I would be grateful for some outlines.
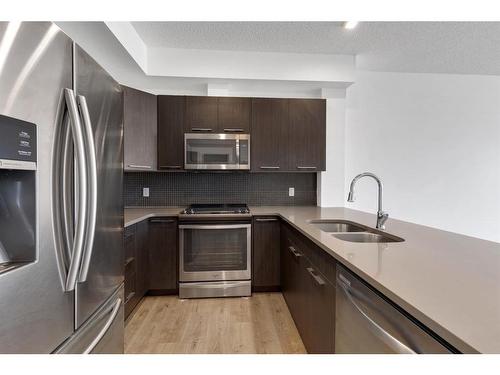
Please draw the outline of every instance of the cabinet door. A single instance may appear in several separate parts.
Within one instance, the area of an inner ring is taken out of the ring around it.
[[[304,292],[306,312],[305,310],[307,326],[302,337],[303,341],[308,353],[334,353],[335,305],[335,287],[312,264],[309,261],[305,266]]]
[[[250,133],[251,109],[251,98],[222,97],[218,99],[218,132],[223,133]]]
[[[153,291],[169,293],[173,293],[177,290],[178,274],[177,260],[178,256],[177,234],[178,232],[176,219],[172,218],[156,218],[150,220],[149,229],[149,266],[148,273],[149,289]]]
[[[282,272],[281,279],[283,295],[299,333],[302,337],[306,328],[306,301],[304,280],[307,280],[304,273],[305,268],[303,265],[305,258],[296,245],[291,237],[289,228],[286,225],[281,227],[282,232],[281,255]]]
[[[148,274],[149,252],[149,228],[148,221],[142,221],[136,225],[136,234],[135,238],[136,256],[136,287],[137,293],[139,300],[145,295],[148,289]]]
[[[280,289],[280,223],[278,217],[255,217],[253,221],[253,226],[252,230],[253,236],[253,249],[252,253],[253,257],[252,272],[252,287],[254,291],[275,291]]]
[[[151,94],[147,93],[124,86],[124,169],[127,171],[147,171],[156,170],[157,162],[157,123],[156,96]]]
[[[184,127],[185,101],[185,97],[181,96],[158,96],[158,143],[157,147],[158,151],[158,169],[163,170],[182,170],[184,167]]]
[[[203,133],[218,132],[218,112],[217,108],[218,98],[205,96],[206,97],[188,96],[186,99],[186,111],[185,132],[198,132]]]
[[[325,170],[326,140],[326,101],[321,99],[289,99],[289,143],[290,169],[295,171],[312,172]]]
[[[274,99],[260,98],[252,100],[251,150],[251,169],[255,172],[268,172],[288,170],[288,99]]]
[[[124,269],[125,267],[125,320],[129,315],[138,302],[137,286],[136,282],[137,280],[136,245],[136,225],[125,228],[124,233],[124,240],[125,262]]]

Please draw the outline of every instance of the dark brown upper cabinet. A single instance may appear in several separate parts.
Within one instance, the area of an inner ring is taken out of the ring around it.
[[[326,167],[326,101],[322,99],[289,99],[289,143],[288,147],[289,163],[289,170],[294,171],[307,172],[324,171]]]
[[[206,96],[202,97],[188,96],[186,99],[186,111],[185,132],[218,133],[249,133],[250,129],[251,113],[251,98],[225,97],[212,97]]]
[[[157,145],[158,155],[158,170],[182,170],[184,167],[184,119],[186,107],[186,97],[182,96],[163,96],[158,96],[158,141]]]
[[[251,98],[226,97],[218,98],[218,133],[250,133],[251,109]]]
[[[255,172],[273,172],[287,170],[288,166],[287,158],[289,153],[288,150],[288,99],[254,98],[252,102],[251,148],[251,170]]]
[[[157,137],[157,103],[156,96],[148,93],[133,89],[128,87],[124,87],[124,114],[124,171],[153,171],[157,169],[157,153],[156,149]]]
[[[216,97],[200,96],[202,97],[194,96],[187,96],[186,99],[185,128],[185,132],[194,132],[211,133],[209,132],[218,133],[218,110],[217,106],[218,102],[218,98]]]

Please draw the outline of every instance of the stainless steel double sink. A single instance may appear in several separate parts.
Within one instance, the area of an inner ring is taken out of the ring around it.
[[[344,220],[315,219],[307,221],[312,225],[325,232],[330,233],[336,238],[344,241],[362,243],[380,243],[399,242],[403,242],[404,239],[360,224]]]

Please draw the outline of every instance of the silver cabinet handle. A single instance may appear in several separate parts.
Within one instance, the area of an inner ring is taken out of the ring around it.
[[[319,286],[323,286],[326,284],[324,280],[320,277],[314,269],[310,267],[305,268],[314,280]]]
[[[298,251],[292,246],[289,246],[288,248],[291,253],[297,258],[302,257],[302,254]]]
[[[239,128],[223,128],[224,132],[243,132],[244,130],[245,129]]]
[[[405,354],[416,354],[416,352],[400,341],[391,335],[386,331],[365,312],[355,301],[353,296],[346,285],[342,281],[337,281],[337,284],[343,292],[349,301],[361,315],[362,315],[369,325],[371,331],[379,338],[398,353]]]
[[[76,101],[73,90],[65,88],[64,92],[70,118],[70,124],[73,137],[73,141],[75,145],[75,151],[78,175],[78,207],[73,246],[73,250],[71,254],[71,260],[68,271],[65,288],[66,291],[71,291],[75,289],[76,284],[80,267],[85,238],[86,221],[87,213],[87,190],[88,186],[87,179],[87,168],[85,150],[84,138]]]
[[[211,132],[212,130],[212,128],[202,128],[194,127],[196,128],[192,128],[190,129],[194,132]]]
[[[297,169],[308,170],[306,169],[314,170],[312,169],[317,169],[317,167],[313,166],[297,166]]]
[[[82,354],[87,354],[91,353],[107,332],[111,326],[119,312],[121,306],[122,300],[121,298],[118,298],[113,307],[111,311],[111,315],[102,329],[99,333],[85,350]]]
[[[130,292],[127,296],[125,300],[125,304],[126,304],[135,296],[135,292]]]
[[[280,169],[280,167],[278,166],[260,166],[260,169]]]
[[[84,283],[87,279],[90,263],[92,255],[96,224],[98,191],[97,186],[97,169],[95,145],[92,126],[89,112],[85,96],[77,95],[78,103],[83,121],[84,133],[84,142],[86,146],[86,150],[88,174],[88,212],[86,230],[86,236],[83,254],[83,260],[80,272],[79,281]]]
[[[152,167],[148,165],[143,165],[129,164],[128,166],[129,168],[138,169],[152,169]]]
[[[275,222],[279,220],[276,218],[256,218],[255,221],[258,222]]]
[[[183,166],[174,165],[176,166],[170,165],[160,165],[160,168],[165,169],[181,169],[182,167]]]

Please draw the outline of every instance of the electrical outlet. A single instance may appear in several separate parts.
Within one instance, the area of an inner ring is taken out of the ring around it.
[[[289,187],[289,189],[288,193],[290,197],[292,197],[296,194],[295,193],[294,187]]]
[[[143,190],[143,197],[149,197],[150,193],[149,195],[149,189],[148,187],[144,187]]]

